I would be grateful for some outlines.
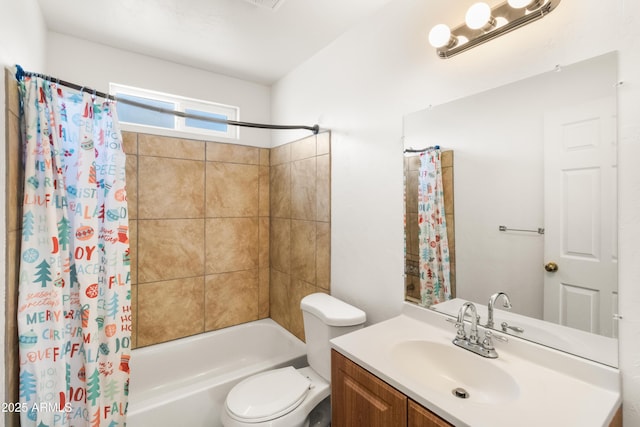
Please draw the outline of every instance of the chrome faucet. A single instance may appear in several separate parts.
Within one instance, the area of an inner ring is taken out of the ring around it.
[[[478,320],[477,315],[477,310],[474,304],[470,302],[465,302],[459,310],[457,320],[457,331],[456,338],[460,338],[466,341],[467,337],[464,325],[464,319],[467,309],[471,309],[471,328],[469,336],[468,341],[472,343],[477,344],[478,340],[478,335],[477,324]]]
[[[492,331],[486,330],[484,339],[480,344],[478,337],[478,319],[476,307],[472,302],[465,302],[460,308],[458,314],[456,324],[457,331],[453,343],[458,346],[487,358],[497,358],[498,356],[493,345],[492,338]],[[471,327],[468,338],[465,329],[464,320],[467,310],[471,310]],[[496,336],[496,338],[506,341],[506,338]]]
[[[509,298],[507,294],[503,292],[499,292],[492,295],[489,300],[488,307],[488,317],[486,325],[485,324],[486,328],[494,328],[494,307],[496,302],[501,296],[504,297],[503,308],[510,309],[512,306],[510,302]]]

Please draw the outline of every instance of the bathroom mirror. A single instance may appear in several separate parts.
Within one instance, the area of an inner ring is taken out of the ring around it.
[[[509,327],[504,332],[611,365],[617,365],[617,192],[616,117],[617,55],[612,52],[458,100],[406,115],[404,119],[404,147],[416,149],[437,145],[453,154],[450,176],[452,197],[449,237],[455,300],[435,305],[430,308],[453,315],[463,300],[486,306],[492,294],[501,291],[509,295],[512,305],[509,311],[496,311],[496,317],[509,316]],[[420,282],[414,278],[405,282],[407,300],[416,302]],[[406,277],[416,274],[416,258],[406,255]],[[407,211],[407,240],[416,222],[410,219]],[[407,200],[415,177],[406,176]],[[604,349],[608,355],[601,357],[592,353]],[[404,165],[420,163],[406,157]],[[500,321],[494,328],[503,331]]]

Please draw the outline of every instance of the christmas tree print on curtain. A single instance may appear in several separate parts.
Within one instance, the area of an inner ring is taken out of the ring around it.
[[[18,320],[20,360],[19,395],[25,411],[21,412],[21,426],[28,427],[125,426],[128,396],[131,321],[128,224],[125,184],[125,159],[114,104],[95,104],[90,95],[74,93],[42,79],[26,77],[20,82],[23,110],[25,169],[21,266],[20,270]]]
[[[451,299],[450,268],[450,263],[445,213],[441,161],[441,153],[439,149],[434,149],[420,154],[421,165],[419,172],[418,205],[419,249],[420,265],[419,263],[421,304],[427,307]]]

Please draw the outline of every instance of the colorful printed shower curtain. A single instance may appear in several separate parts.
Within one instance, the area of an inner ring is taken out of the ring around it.
[[[451,299],[450,263],[445,213],[441,161],[441,150],[434,149],[420,154],[421,165],[419,172],[418,207],[420,274],[420,284],[421,304],[427,307]]]
[[[19,386],[21,425],[42,427],[125,426],[128,396],[131,323],[128,221],[125,185],[125,157],[114,103],[95,103],[90,94],[73,92],[41,78],[23,76],[20,83],[22,106],[25,170],[18,318],[20,362]]]

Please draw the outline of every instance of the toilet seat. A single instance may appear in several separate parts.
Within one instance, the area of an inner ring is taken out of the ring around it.
[[[236,385],[229,393],[226,400],[226,408],[230,416],[239,421],[257,423],[271,420],[282,416],[292,411],[303,402],[311,387],[311,380],[292,367],[283,368],[264,372],[245,379]]]

